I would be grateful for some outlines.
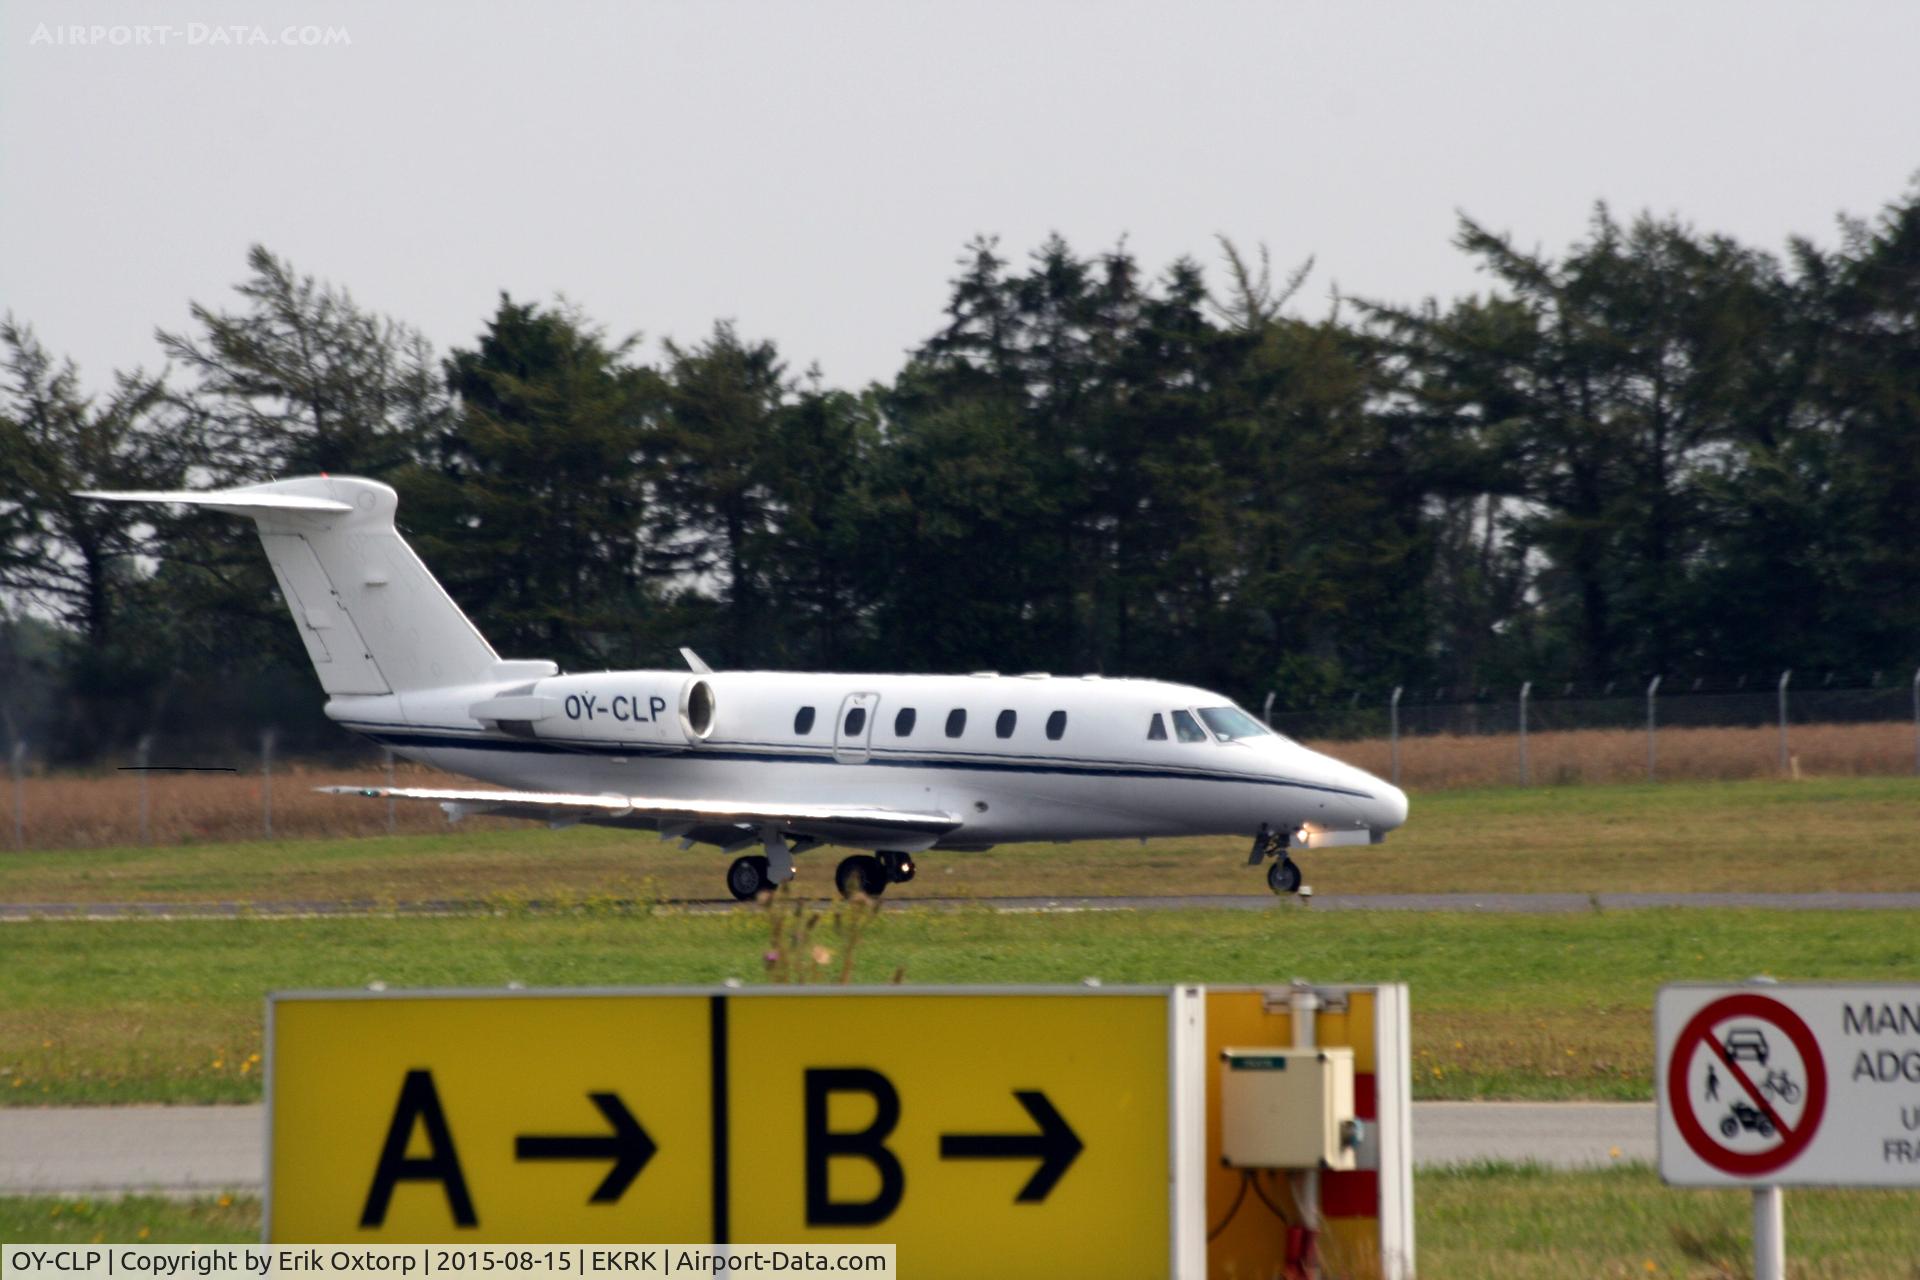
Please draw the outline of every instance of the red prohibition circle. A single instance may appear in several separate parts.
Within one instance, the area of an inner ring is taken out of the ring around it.
[[[1683,1139],[1702,1160],[1726,1174],[1755,1177],[1778,1170],[1799,1155],[1810,1144],[1825,1110],[1828,1083],[1826,1069],[1815,1036],[1800,1017],[1781,1002],[1758,994],[1741,993],[1722,997],[1699,1010],[1682,1029],[1670,1057],[1667,1083],[1668,1103]],[[1743,1153],[1727,1149],[1710,1134],[1697,1117],[1688,1084],[1689,1069],[1694,1049],[1706,1042],[1716,1022],[1742,1016],[1762,1020],[1782,1030],[1798,1051],[1807,1077],[1806,1101],[1793,1131],[1780,1130],[1783,1139],[1777,1146],[1761,1152]]]

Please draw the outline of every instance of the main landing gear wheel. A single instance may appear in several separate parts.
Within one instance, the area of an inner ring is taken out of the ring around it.
[[[736,899],[744,901],[754,899],[762,892],[773,888],[770,878],[769,859],[761,854],[737,857],[730,866],[727,875],[727,887]]]
[[[1270,888],[1277,894],[1289,894],[1298,892],[1302,881],[1302,874],[1299,866],[1289,858],[1283,856],[1269,867],[1267,877]]]
[[[880,851],[877,856],[884,873],[891,883],[907,883],[915,877],[916,868],[909,853],[895,851]]]
[[[835,884],[843,897],[852,898],[860,893],[873,898],[881,895],[890,881],[889,873],[879,858],[866,854],[855,854],[842,860],[835,872]]]

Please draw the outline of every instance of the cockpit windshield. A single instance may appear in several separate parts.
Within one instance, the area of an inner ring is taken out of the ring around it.
[[[1226,742],[1269,735],[1269,730],[1253,717],[1236,707],[1199,708],[1199,715],[1218,740]]]

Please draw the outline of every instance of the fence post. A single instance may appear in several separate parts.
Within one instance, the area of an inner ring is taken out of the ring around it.
[[[1520,690],[1518,723],[1519,729],[1519,784],[1525,786],[1529,784],[1527,725],[1528,717],[1527,713],[1532,681],[1524,682]]]
[[[139,776],[139,843],[143,846],[150,844],[150,795],[148,767],[150,763],[152,737],[150,733],[141,735],[136,746],[136,763]]]
[[[1262,718],[1268,729],[1271,730],[1271,712],[1277,692],[1270,690],[1264,701]]]
[[[272,781],[273,752],[276,736],[276,731],[270,728],[262,731],[260,739],[263,829],[265,839],[271,839],[273,835],[273,804]]]
[[[1916,762],[1915,767],[1916,773],[1920,775],[1920,669],[1916,669],[1913,684],[1913,695],[1916,733]]]
[[[1784,775],[1790,772],[1790,763],[1788,733],[1788,688],[1792,671],[1789,669],[1782,672],[1778,684],[1779,746],[1779,765],[1781,773]]]
[[[1662,677],[1657,674],[1649,683],[1646,693],[1647,715],[1647,775],[1650,782],[1656,780],[1657,752],[1656,719],[1656,698]]]
[[[395,799],[391,793],[394,783],[394,753],[390,747],[383,747],[385,782],[389,793],[386,798],[386,821],[388,834],[394,833],[396,825]]]
[[[23,785],[27,744],[26,739],[15,739],[10,752],[10,768],[12,783],[12,828],[13,844],[16,849],[24,849],[24,792]]]
[[[1401,771],[1399,729],[1399,709],[1404,686],[1395,685],[1390,700],[1390,730],[1391,780],[1397,787],[1400,782]],[[1920,705],[1920,674],[1916,674],[1916,693],[1917,705]]]

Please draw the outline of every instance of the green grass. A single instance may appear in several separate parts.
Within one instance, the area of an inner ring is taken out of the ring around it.
[[[855,950],[855,981],[887,982],[900,970],[909,983],[1142,982],[1280,983],[1300,974],[1322,982],[1408,981],[1412,987],[1416,1096],[1427,1098],[1649,1098],[1652,1000],[1660,983],[1678,979],[1920,978],[1920,913],[1670,910],[1544,915],[1175,911],[1023,915],[968,909],[944,913],[881,912]],[[263,996],[280,988],[548,985],[711,984],[730,977],[761,981],[770,921],[759,908],[715,915],[587,909],[568,914],[511,912],[476,917],[14,923],[0,926],[0,1098],[11,1104],[246,1101],[258,1098]],[[819,940],[839,950],[829,919]]]
[[[1920,890],[1920,778],[1854,778],[1525,788],[1416,793],[1410,823],[1379,846],[1303,854],[1308,879],[1321,894],[1428,891],[1715,891]],[[0,857],[0,901],[561,900],[719,897],[726,859],[708,846],[685,852],[650,835],[581,827],[564,831],[455,829],[445,835],[23,852]],[[1262,878],[1244,866],[1245,839],[1233,838],[1008,846],[977,854],[926,854],[917,881],[888,891],[897,897],[1167,893],[1264,893]],[[826,849],[800,859],[804,881],[824,887],[838,854]]]
[[[9,1244],[58,1244],[95,1242],[173,1244],[254,1242],[260,1238],[261,1204],[257,1198],[225,1196],[188,1199],[135,1196],[126,1198],[0,1197],[0,1241]]]
[[[1570,1173],[1507,1165],[1484,1165],[1416,1173],[1416,1257],[1421,1277],[1498,1277],[1509,1280],[1637,1276],[1737,1277],[1751,1274],[1751,1195],[1743,1191],[1706,1191],[1666,1188],[1651,1168],[1643,1165]],[[1785,1196],[1788,1257],[1792,1276],[1908,1280],[1920,1271],[1920,1193],[1872,1191],[1790,1191]]]
[[[1420,1275],[1428,1280],[1477,1280],[1492,1276],[1521,1280],[1554,1280],[1604,1276],[1736,1276],[1747,1274],[1751,1255],[1749,1196],[1740,1192],[1707,1192],[1665,1188],[1645,1165],[1566,1173],[1509,1165],[1479,1165],[1415,1174],[1416,1244]],[[1787,1243],[1795,1276],[1910,1279],[1920,1267],[1920,1193],[1793,1191],[1786,1196]],[[0,1199],[0,1240],[16,1243],[150,1240],[157,1243],[244,1242],[258,1239],[260,1204],[255,1198],[184,1201],[143,1198],[113,1201],[36,1198]]]

